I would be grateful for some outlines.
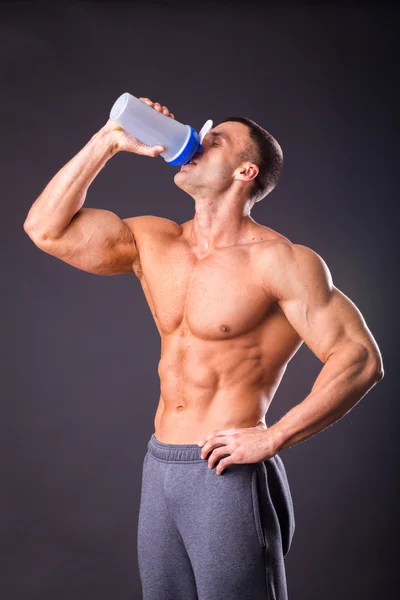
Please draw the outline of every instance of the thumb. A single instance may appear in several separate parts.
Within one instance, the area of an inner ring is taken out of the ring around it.
[[[164,146],[160,145],[157,145],[150,148],[150,152],[153,157],[155,157],[162,153],[163,151],[164,153],[166,149]]]

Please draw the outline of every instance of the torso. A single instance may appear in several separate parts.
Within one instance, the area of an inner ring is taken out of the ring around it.
[[[140,270],[137,274],[161,337],[161,355],[158,367],[160,382],[160,395],[154,423],[156,437],[160,442],[176,444],[195,444],[203,436],[217,429],[258,426],[266,427],[265,416],[289,361],[302,344],[302,340],[290,324],[268,289],[268,264],[276,244],[291,243],[285,237],[264,226],[255,223],[244,242],[203,256],[193,250],[189,243],[192,220],[180,225],[163,218],[164,223],[157,233],[141,231],[140,236],[135,236],[140,256]]]

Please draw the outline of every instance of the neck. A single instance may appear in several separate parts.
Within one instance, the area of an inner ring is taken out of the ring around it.
[[[191,235],[191,240],[193,248],[200,254],[207,254],[218,248],[226,247],[234,245],[240,242],[247,230],[249,225],[255,222],[250,215],[251,200],[246,199],[241,201],[237,198],[224,198],[220,197],[217,199],[195,199],[195,214],[193,219]]]

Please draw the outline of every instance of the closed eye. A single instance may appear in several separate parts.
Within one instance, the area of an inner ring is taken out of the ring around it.
[[[213,144],[212,142],[212,146],[219,146],[219,144],[218,144],[214,142]]]

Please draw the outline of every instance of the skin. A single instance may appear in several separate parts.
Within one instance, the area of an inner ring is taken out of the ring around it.
[[[120,220],[113,212],[82,208],[87,187],[106,161],[117,151],[126,150],[156,157],[155,149],[146,148],[109,122],[52,181],[33,205],[24,228],[39,248],[82,270],[101,275],[134,273],[139,280],[161,338],[161,354],[159,363],[160,395],[154,422],[156,438],[161,442],[175,444],[200,444],[203,457],[220,475],[229,464],[258,462],[270,458],[283,449],[304,441],[341,418],[383,377],[382,358],[377,345],[358,308],[333,283],[328,267],[322,258],[310,248],[295,244],[279,233],[254,221],[251,216],[250,185],[258,173],[257,165],[239,160],[238,155],[250,141],[247,127],[241,123],[227,122],[215,127],[203,140],[204,152],[194,157],[197,165],[183,167],[174,176],[174,183],[195,201],[194,219],[179,224],[168,219],[147,215]],[[270,428],[265,425],[266,414],[289,362],[304,342],[324,364],[309,395]],[[167,107],[143,98],[153,108],[171,116]],[[224,141],[214,133],[226,134],[230,140]],[[72,202],[74,219],[70,215]]]
[[[195,158],[197,165],[183,167],[174,177],[175,184],[195,200],[195,214],[193,219],[179,225],[166,220],[159,224],[159,235],[136,232],[141,263],[140,281],[162,339],[159,369],[161,392],[154,423],[156,438],[165,443],[190,444],[198,442],[211,469],[218,463],[218,475],[228,464],[260,461],[274,455],[277,451],[303,440],[340,418],[384,375],[378,347],[361,314],[352,302],[333,285],[329,269],[321,257],[309,248],[291,243],[286,237],[250,218],[249,187],[259,168],[251,163],[237,163],[236,155],[249,141],[246,125],[230,121],[213,129],[203,142],[205,152]],[[304,341],[325,365],[303,409],[303,415],[294,413],[271,428],[266,427],[265,416],[288,364]],[[228,143],[216,142],[211,132],[222,132],[231,136]]]
[[[239,123],[227,123],[212,130],[203,141],[204,152],[194,157],[196,165],[183,167],[174,177],[175,184],[195,199],[195,218],[180,225],[167,221],[159,226],[166,234],[149,254],[149,240],[137,240],[141,262],[141,283],[162,339],[162,352],[158,370],[161,384],[161,393],[155,419],[155,436],[161,441],[168,443],[194,443],[206,432],[215,427],[243,427],[260,425],[265,429],[265,414],[284,371],[282,362],[274,359],[263,341],[280,320],[277,311],[269,308],[260,278],[254,278],[260,258],[257,246],[283,238],[268,228],[258,225],[250,216],[251,203],[248,198],[250,183],[258,173],[258,167],[250,163],[239,164],[236,155],[249,141],[246,127]],[[281,341],[282,357],[286,363],[302,342],[286,323],[281,330],[287,334]],[[243,354],[256,353],[247,364],[243,364]],[[225,133],[230,139],[219,139],[213,133]],[[169,278],[162,278],[169,266]],[[214,315],[209,312],[209,306],[215,306]],[[221,280],[225,282],[225,290],[221,289]],[[196,317],[200,319],[196,328]]]

